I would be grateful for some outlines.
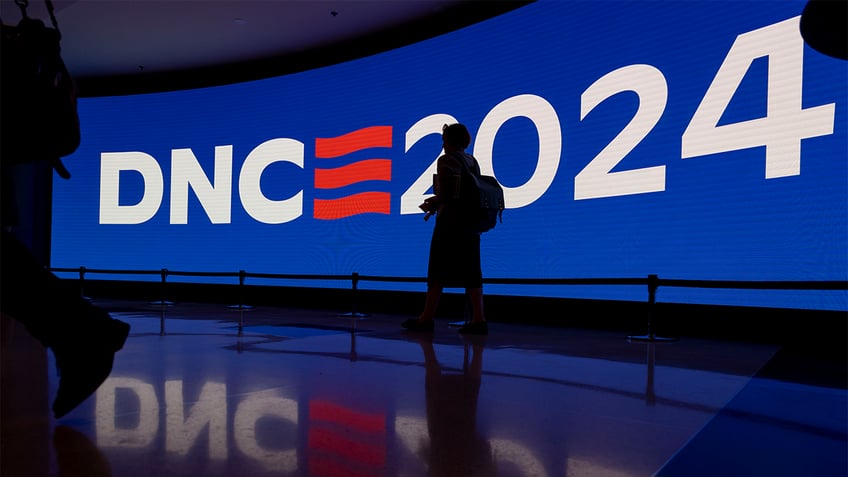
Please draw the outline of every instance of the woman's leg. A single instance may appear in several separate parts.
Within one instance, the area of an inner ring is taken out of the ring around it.
[[[478,288],[472,288],[467,291],[469,297],[471,301],[473,312],[472,318],[472,322],[485,322],[485,316],[483,306],[483,291],[482,286]]]
[[[442,295],[443,287],[441,284],[431,283],[428,287],[426,296],[424,309],[418,319],[421,321],[432,321],[437,310],[441,295]]]
[[[483,297],[482,286],[475,288],[470,288],[466,289],[466,293],[472,305],[473,312],[471,322],[465,324],[458,330],[460,334],[483,335],[488,335],[488,324],[485,318],[483,307]]]

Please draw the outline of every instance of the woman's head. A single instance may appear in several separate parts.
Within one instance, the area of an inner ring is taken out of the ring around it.
[[[462,124],[458,123],[448,125],[444,125],[442,135],[444,145],[457,149],[463,150],[469,146],[471,139],[468,129]]]

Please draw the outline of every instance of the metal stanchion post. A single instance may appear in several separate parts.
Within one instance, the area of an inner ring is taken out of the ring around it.
[[[244,270],[239,270],[239,313],[240,311],[238,330],[238,335],[239,337],[243,336],[244,318],[243,295],[244,295],[243,290],[246,274]]]
[[[79,270],[80,293],[80,297],[85,300],[90,300],[85,296],[84,289],[84,283],[85,279],[86,267],[82,266],[81,266]]]
[[[162,299],[158,301],[153,301],[148,304],[155,306],[158,305],[160,310],[160,335],[165,336],[165,325],[164,321],[165,309],[168,305],[169,306],[173,304],[165,300],[166,292],[166,279],[169,273],[166,268],[162,268],[160,272],[161,280],[161,287]]]
[[[160,336],[165,336],[165,309],[166,278],[168,274],[168,270],[164,268],[161,271],[162,298],[160,305]]]
[[[354,319],[353,324],[354,331],[356,327],[356,318],[360,318],[368,316],[367,314],[359,313],[357,310],[357,302],[356,298],[357,294],[357,289],[359,278],[359,274],[356,272],[352,272],[352,303],[353,309],[351,312],[338,315],[339,316],[351,317]]]
[[[657,274],[652,274],[648,276],[648,304],[649,308],[648,313],[648,334],[639,336],[629,336],[628,339],[632,341],[666,342],[677,340],[674,338],[659,337],[654,334],[653,327],[653,318],[656,299],[656,294],[659,284],[659,280]]]
[[[244,304],[244,285],[246,277],[246,272],[240,269],[239,274],[238,304],[228,306],[229,309],[237,309],[242,315],[239,320],[243,319],[243,311],[246,309],[251,309],[254,307]],[[240,324],[240,333],[241,331],[241,322]]]

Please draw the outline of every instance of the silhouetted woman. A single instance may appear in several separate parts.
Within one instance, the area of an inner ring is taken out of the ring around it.
[[[480,169],[476,159],[465,151],[471,141],[470,133],[463,124],[444,125],[442,134],[444,153],[437,161],[437,172],[434,182],[434,195],[418,207],[426,212],[437,216],[430,244],[427,282],[427,292],[424,309],[417,319],[409,319],[402,323],[403,328],[413,331],[432,331],[434,327],[434,318],[444,287],[457,287],[464,288],[473,310],[471,321],[460,328],[458,332],[466,334],[488,334],[488,328],[483,309],[482,275],[480,253],[480,234],[473,226],[474,210],[467,205],[474,202],[466,200],[464,194],[473,190],[468,183],[471,179],[460,161],[464,161],[472,173],[479,174]]]

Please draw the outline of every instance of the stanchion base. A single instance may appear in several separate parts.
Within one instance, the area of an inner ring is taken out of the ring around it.
[[[665,337],[661,337],[653,335],[643,335],[639,336],[628,336],[628,341],[651,342],[674,342],[678,341],[678,338]]]
[[[343,317],[350,317],[363,318],[369,316],[369,314],[362,313],[356,312],[350,312],[346,313],[339,314],[336,316]]]
[[[228,305],[227,308],[233,310],[250,310],[254,309],[254,307],[250,305],[243,305],[239,304],[237,305]]]
[[[157,306],[173,306],[174,304],[173,302],[167,301],[153,301],[148,303],[150,304],[148,305]]]

